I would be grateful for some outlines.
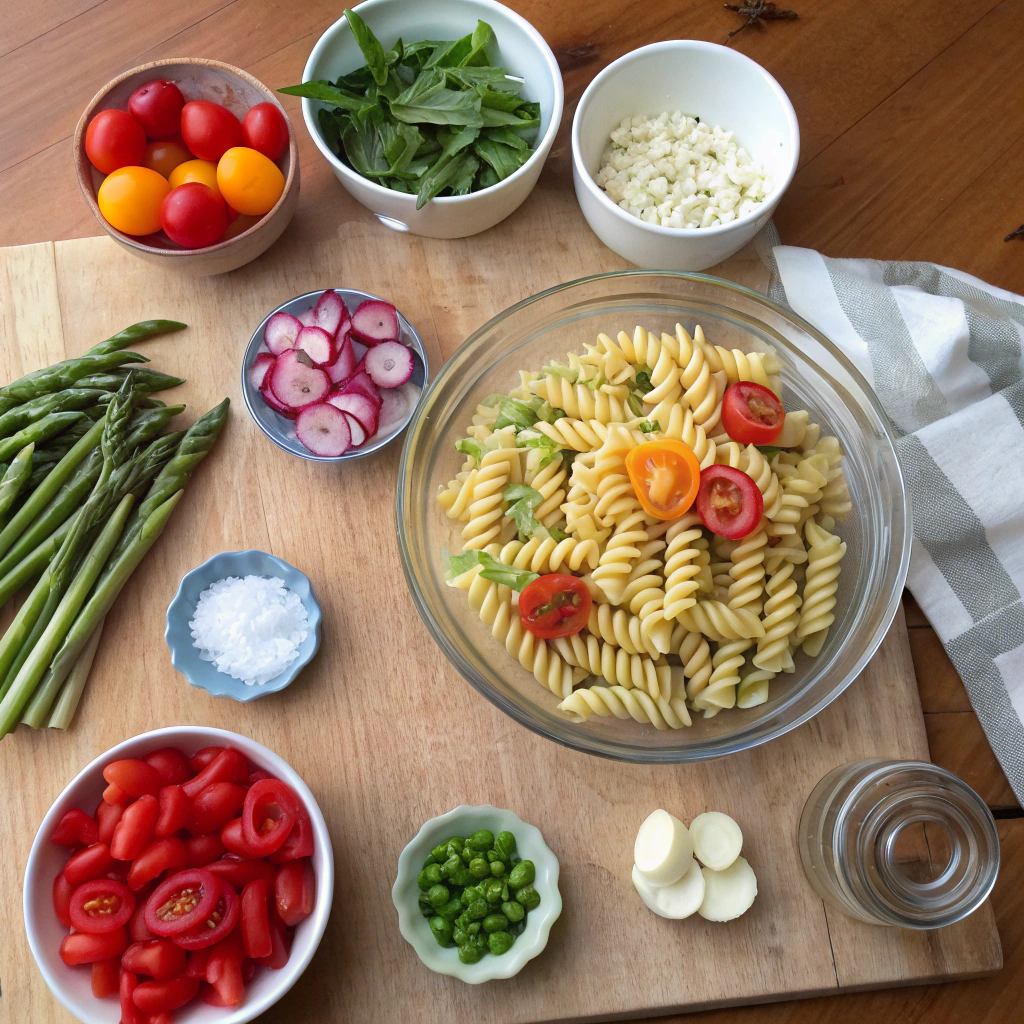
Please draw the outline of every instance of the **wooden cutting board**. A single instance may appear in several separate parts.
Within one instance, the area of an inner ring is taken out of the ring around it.
[[[76,353],[133,321],[157,316],[185,320],[190,330],[146,345],[155,367],[189,378],[181,392],[189,420],[227,394],[234,406],[220,445],[193,480],[171,524],[110,613],[88,690],[71,732],[21,730],[0,744],[0,777],[7,783],[0,807],[0,892],[18,893],[35,829],[52,800],[83,764],[125,737],[156,727],[187,723],[219,726],[248,734],[286,757],[316,793],[332,833],[338,874],[332,917],[321,948],[298,986],[262,1019],[269,1021],[523,1022],[654,1015],[705,1007],[981,975],[1001,967],[1000,944],[989,905],[958,925],[931,934],[868,927],[826,909],[802,875],[795,843],[798,814],[813,785],[835,765],[864,757],[928,758],[928,749],[902,611],[875,659],[856,684],[814,720],[773,743],[723,760],[678,767],[629,766],[568,751],[515,725],[469,687],[436,649],[413,607],[399,563],[392,510],[400,448],[338,468],[301,461],[279,450],[258,432],[240,399],[239,360],[253,328],[274,305],[310,289],[344,284],[392,297],[421,333],[435,369],[474,328],[508,305],[555,283],[625,265],[590,234],[569,190],[543,181],[526,205],[501,226],[472,239],[437,241],[390,233],[337,188],[329,208],[303,213],[268,254],[240,272],[205,280],[183,279],[141,263],[104,237],[0,250],[0,381]],[[401,937],[390,895],[398,854],[424,820],[464,802],[506,806],[539,827],[561,861],[564,910],[545,952],[511,981],[474,987],[428,972]],[[217,551],[249,547],[269,550],[309,573],[324,609],[323,643],[319,655],[289,690],[243,706],[194,689],[172,668],[162,636],[165,610],[182,575]],[[644,910],[629,881],[634,834],[642,818],[661,805],[687,821],[705,809],[725,809],[740,821],[761,891],[751,912],[728,925],[664,921]],[[47,990],[28,950],[17,901],[8,898],[0,910],[0,1009],[5,1020],[48,1024],[71,1019]],[[751,252],[718,269],[725,276],[758,286],[764,272]]]

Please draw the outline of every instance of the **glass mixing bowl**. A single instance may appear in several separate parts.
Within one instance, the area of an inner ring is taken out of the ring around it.
[[[560,285],[510,307],[475,332],[448,361],[424,397],[408,429],[399,474],[396,509],[399,544],[404,568],[419,614],[450,661],[481,694],[520,723],[549,739],[588,753],[639,763],[696,761],[740,751],[782,735],[815,715],[853,682],[881,643],[896,613],[909,563],[911,533],[908,503],[888,421],[871,389],[850,362],[817,329],[759,294],[729,282],[701,274],[635,271],[599,275]],[[459,523],[452,524],[437,503],[437,492],[460,469],[465,457],[455,449],[481,399],[519,384],[518,369],[538,369],[604,332],[611,336],[640,324],[651,331],[672,333],[677,321],[691,332],[700,323],[711,343],[748,350],[773,346],[783,363],[784,403],[788,409],[806,408],[823,432],[839,437],[854,511],[838,530],[848,547],[838,588],[835,622],[817,659],[798,654],[795,672],[774,677],[766,704],[750,709],[729,709],[708,720],[695,713],[691,728],[658,731],[652,725],[595,716],[580,724],[556,709],[558,700],[511,657],[469,607],[466,594],[446,586],[444,549],[460,551]]]

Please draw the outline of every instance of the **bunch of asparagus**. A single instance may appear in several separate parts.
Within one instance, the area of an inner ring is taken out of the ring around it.
[[[157,320],[138,323],[90,349],[85,355],[33,372],[0,389],[0,607],[29,584],[31,589],[0,641],[0,739],[21,722],[34,727],[68,728],[77,708],[101,634],[104,618],[127,580],[163,530],[193,470],[213,446],[226,420],[228,399],[201,417],[186,431],[162,431],[185,406],[168,405],[151,396],[185,381],[137,364],[149,361],[126,347],[133,342],[186,326],[175,321]]]

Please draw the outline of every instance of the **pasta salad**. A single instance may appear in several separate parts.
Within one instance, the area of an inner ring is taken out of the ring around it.
[[[846,546],[835,530],[851,509],[838,438],[823,435],[806,410],[783,410],[780,361],[773,351],[745,352],[708,343],[699,325],[692,336],[677,323],[674,333],[599,334],[595,344],[537,371],[520,371],[519,386],[481,402],[457,447],[466,457],[459,473],[439,492],[439,503],[460,532],[463,550],[449,559],[448,586],[465,591],[471,607],[516,660],[559,699],[558,708],[577,721],[612,716],[676,730],[691,724],[691,711],[711,717],[726,709],[754,707],[767,701],[771,679],[793,670],[796,651],[818,655],[834,618],[839,571]]]

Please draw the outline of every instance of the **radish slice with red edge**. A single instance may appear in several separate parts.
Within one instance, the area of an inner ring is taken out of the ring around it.
[[[341,394],[332,394],[327,400],[332,406],[355,417],[362,426],[367,435],[371,436],[376,433],[378,421],[378,407],[367,396],[357,393],[343,393]]]
[[[296,411],[286,406],[277,399],[270,385],[270,371],[268,370],[260,390],[262,396],[265,402],[273,409],[280,414],[290,419],[294,419],[296,415]]]
[[[379,406],[383,402],[379,390],[365,371],[359,370],[338,389],[342,393],[356,393],[363,394]]]
[[[365,360],[365,368],[374,384],[381,388],[389,389],[399,387],[410,379],[413,369],[413,360],[412,351],[403,344],[393,341],[386,341],[368,350]]]
[[[299,409],[309,404],[320,401],[330,390],[330,378],[325,371],[311,365],[308,355],[304,352],[292,349],[279,356],[268,374],[269,383],[273,393],[280,403],[290,409]]]
[[[324,366],[332,362],[335,356],[332,335],[319,326],[301,327],[295,339],[295,348],[307,353],[314,364]]]
[[[350,413],[345,412],[352,438],[352,447],[360,447],[366,440],[368,435],[362,425],[357,418]]]
[[[264,341],[271,354],[276,356],[293,347],[302,324],[295,316],[285,312],[279,312],[272,315],[267,322],[264,329]]]
[[[363,301],[352,315],[352,328],[355,335],[369,345],[374,346],[387,341],[398,341],[400,334],[399,322],[396,308],[389,303],[376,299]]]
[[[323,329],[334,338],[349,325],[349,317],[343,301],[336,291],[328,290],[321,295],[314,309],[314,324]]]
[[[261,353],[256,356],[253,364],[249,372],[249,381],[252,387],[260,389],[270,367],[274,362],[274,356],[269,353]]]
[[[354,374],[356,369],[356,359],[350,335],[347,331],[343,335],[342,339],[337,345],[337,356],[331,364],[325,367],[333,383],[337,384],[346,380]]]
[[[297,318],[302,326],[315,326],[316,324],[314,309],[313,308],[309,308],[299,313]]]
[[[343,455],[351,445],[351,434],[347,418],[342,411],[327,403],[317,403],[301,409],[296,421],[296,437],[314,455],[329,457],[337,457]]]

